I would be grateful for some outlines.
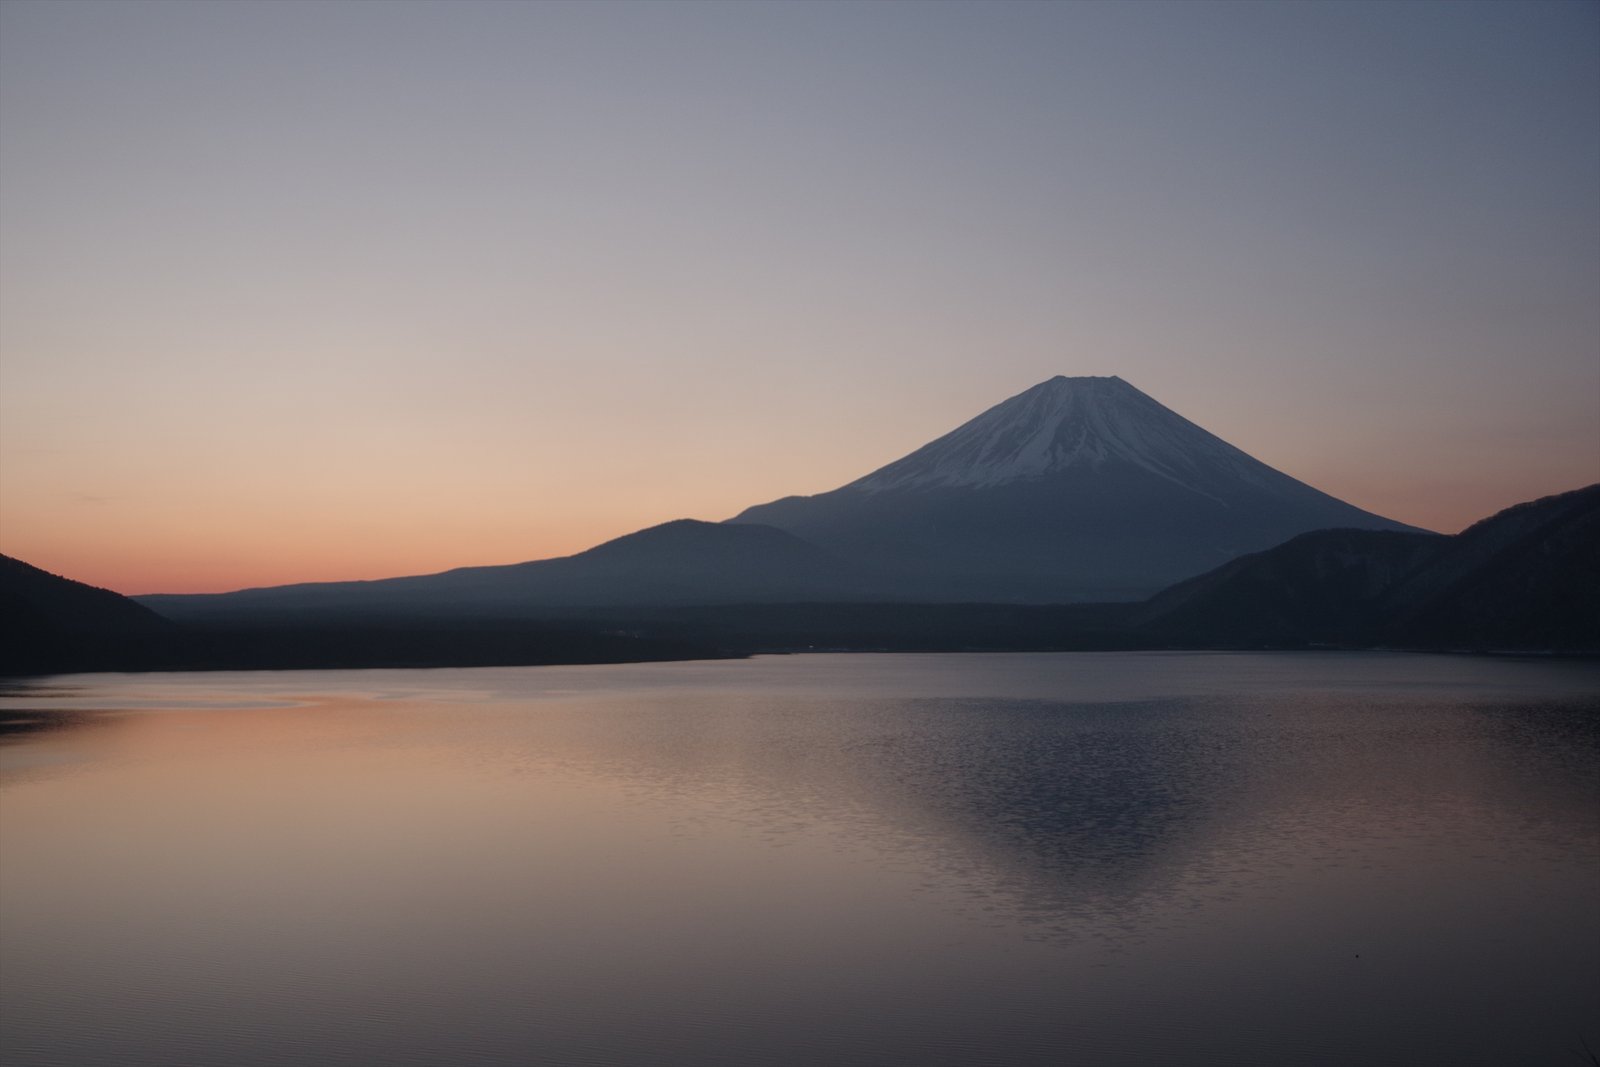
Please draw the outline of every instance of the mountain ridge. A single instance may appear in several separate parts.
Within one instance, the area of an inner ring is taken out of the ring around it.
[[[0,555],[0,674],[15,673],[21,668],[57,671],[82,669],[113,670],[136,666],[159,656],[173,645],[177,629],[168,618],[117,593],[57,575],[7,555]]]
[[[668,604],[839,598],[873,590],[876,578],[783,531],[755,524],[739,527],[681,518],[626,534],[569,556],[511,564],[457,568],[432,574],[348,582],[326,582],[255,588],[216,594],[151,594],[134,599],[179,620],[325,612],[352,616],[399,612],[464,616],[512,617],[555,608],[589,608],[638,603]]]
[[[266,612],[225,619],[176,621],[117,593],[53,574],[8,556],[0,555],[0,677],[104,671],[314,669],[461,666],[507,666],[564,663],[605,663],[717,658],[727,654],[716,646],[619,632],[614,628],[524,620],[466,619],[275,617]]]
[[[720,524],[684,519],[623,535],[570,556],[355,582],[326,582],[255,588],[223,594],[146,594],[140,602],[183,617],[260,611],[433,612],[506,616],[552,608],[651,604],[875,601],[1037,603],[1141,600],[1159,589],[1307,530],[1341,526],[1411,529],[1337,500],[1247,455],[1115,376],[1086,378],[1055,376],[995,405],[915,451],[829,493],[759,504]]]
[[[745,509],[728,522],[769,524],[910,584],[923,584],[921,599],[981,599],[1006,602],[1138,600],[1171,584],[1308,530],[1337,527],[1415,530],[1343,502],[1257,460],[1117,377],[1053,377],[1005,400],[918,449],[828,493],[783,498]]]
[[[1600,488],[1599,484],[1508,508],[1456,535],[1341,529],[1314,531],[1173,586],[1141,603],[1018,604],[878,601],[615,604],[575,610],[520,605],[508,616],[478,604],[465,614],[409,614],[392,601],[364,614],[292,603],[279,613],[248,602],[174,621],[117,595],[0,556],[0,675],[82,671],[467,666],[654,660],[805,650],[994,651],[1042,650],[1388,648],[1600,654]],[[641,540],[670,551],[681,537],[699,548],[709,523],[668,523],[619,540],[618,552]],[[749,529],[725,529],[711,536],[749,538]],[[783,541],[775,530],[756,537]]]
[[[1205,647],[1302,646],[1573,650],[1600,651],[1600,487],[1600,483],[1508,507],[1454,535],[1409,534],[1395,531],[1328,530],[1309,532],[1266,551],[1241,557],[1209,573],[1170,587],[1141,605],[1129,619],[1134,628]]]

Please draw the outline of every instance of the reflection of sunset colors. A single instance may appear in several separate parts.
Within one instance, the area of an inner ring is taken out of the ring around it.
[[[1359,1064],[1562,1062],[1567,1033],[1593,1015],[1600,827],[1592,665],[1559,659],[1366,654],[1082,655],[776,656],[724,662],[518,669],[96,676],[18,684],[0,697],[0,944],[5,947],[0,1050],[7,1065],[71,1064],[686,1064],[745,1067],[800,1063]],[[5,737],[17,714],[34,725]]]
[[[847,483],[1050,375],[1115,374],[1254,456],[1363,509],[1448,532],[1510,504],[1600,479],[1600,71],[1600,16],[1587,5],[878,5],[0,4],[0,550],[75,578],[133,593],[389,576],[561,555],[671,517],[725,518],[751,504]]]

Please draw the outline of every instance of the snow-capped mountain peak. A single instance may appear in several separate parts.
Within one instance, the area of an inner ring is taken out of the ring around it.
[[[957,601],[1012,600],[1034,603],[1076,599],[1136,599],[1246,553],[1272,547],[1303,531],[1338,527],[1395,529],[1403,526],[1336,499],[1239,451],[1117,377],[1055,377],[1011,397],[923,447],[845,486],[813,496],[786,497],[746,509],[731,521],[775,526],[848,559],[923,583],[924,595]]]
[[[843,488],[864,493],[942,487],[982,488],[1035,479],[1073,468],[1102,468],[1112,462],[1131,464],[1198,491],[1218,469],[1259,485],[1283,476],[1173,412],[1118,377],[1074,377],[1056,376],[1000,403],[912,453]]]

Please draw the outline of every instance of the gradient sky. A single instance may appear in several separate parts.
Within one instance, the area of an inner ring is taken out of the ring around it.
[[[1447,532],[1514,502],[1600,480],[1600,6],[1592,3],[659,4],[6,2],[0,5],[0,552],[121,592],[216,590],[299,580],[375,577],[559,555],[676,516],[722,519],[757,501],[829,489],[892,460],[1002,399],[1055,374],[1116,374],[1260,459],[1366,509]]]

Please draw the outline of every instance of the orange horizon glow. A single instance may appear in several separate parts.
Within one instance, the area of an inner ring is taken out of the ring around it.
[[[113,553],[107,553],[102,531],[89,524],[62,530],[8,528],[0,552],[60,576],[127,595],[230,592],[238,589],[315,582],[357,581],[436,573],[461,567],[505,565],[572,555],[639,529],[680,518],[725,519],[743,508],[739,505],[693,513],[665,510],[655,514],[592,516],[542,524],[508,521],[499,529],[462,530],[461,524],[419,524],[414,514],[403,533],[370,516],[364,522],[328,515],[313,523],[304,519],[294,541],[265,520],[243,516],[237,524],[213,523],[206,537],[199,540],[158,524],[125,531]],[[1420,493],[1381,483],[1363,495],[1319,487],[1372,512],[1440,533],[1454,533],[1502,509],[1538,497],[1581,488],[1586,481],[1520,491],[1506,487],[1436,486]],[[750,504],[764,502],[772,496],[746,500]]]
[[[770,499],[828,491],[877,469],[1052,375],[1114,375],[1253,457],[1360,509],[1447,534],[1516,503],[1600,480],[1600,75],[1593,9],[1582,5],[840,4],[506,4],[0,3],[0,551],[66,577],[133,595],[381,578],[566,555],[671,518],[725,519]]]

